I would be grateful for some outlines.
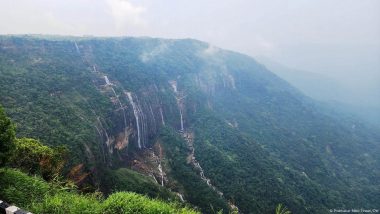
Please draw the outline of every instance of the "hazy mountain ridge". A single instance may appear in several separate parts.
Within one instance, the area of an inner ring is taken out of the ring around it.
[[[228,208],[228,201],[237,205],[243,213],[270,212],[277,203],[285,203],[295,212],[325,213],[326,209],[338,207],[376,206],[380,186],[376,179],[379,175],[379,160],[375,153],[379,151],[379,135],[361,126],[352,128],[352,121],[338,121],[328,116],[311,100],[247,56],[223,50],[195,40],[168,40],[145,38],[119,38],[50,40],[16,37],[1,37],[0,42],[1,95],[0,101],[18,125],[21,135],[36,137],[49,144],[68,144],[74,153],[72,163],[86,163],[87,169],[93,172],[90,182],[96,185],[104,186],[97,171],[107,168],[129,167],[155,179],[163,179],[155,164],[142,164],[152,153],[145,153],[143,147],[151,147],[167,176],[164,185],[172,191],[181,193],[191,203],[198,206],[205,212],[211,212],[210,203],[215,209]],[[221,197],[204,182],[197,171],[187,159],[190,148],[182,136],[189,133],[193,134],[195,156],[213,184],[225,194]],[[357,171],[367,176],[360,177],[356,176]]]
[[[348,115],[356,115],[359,120],[364,120],[378,126],[380,125],[380,106],[377,98],[379,98],[378,94],[379,88],[372,83],[368,86],[364,87],[358,78],[358,86],[343,82],[327,76],[316,73],[289,68],[265,57],[258,57],[259,62],[264,64],[267,68],[299,89],[306,95],[324,103],[324,105],[329,105],[331,109],[335,109],[339,112],[344,112]]]

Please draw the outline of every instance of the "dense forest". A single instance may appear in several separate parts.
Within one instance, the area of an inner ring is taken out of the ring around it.
[[[166,203],[159,200],[153,200],[147,197],[130,192],[116,192],[105,198],[101,192],[95,192],[84,194],[75,184],[73,179],[68,179],[62,176],[61,172],[64,166],[67,153],[67,149],[63,146],[55,147],[51,147],[41,144],[38,140],[29,138],[15,138],[15,126],[7,116],[0,105],[0,145],[2,149],[0,153],[1,160],[0,165],[0,198],[35,213],[145,213],[196,213],[198,212],[185,207],[178,202]],[[70,174],[76,176],[78,168],[73,168]]]
[[[1,159],[8,150],[27,158],[3,163],[8,167],[2,169],[0,198],[39,213],[55,213],[65,202],[74,201],[83,209],[112,210],[115,203],[119,203],[119,213],[128,206],[124,201],[164,210],[164,213],[176,212],[229,213],[274,213],[277,204],[283,204],[295,213],[325,213],[334,208],[375,207],[379,205],[380,193],[379,130],[349,116],[335,112],[306,96],[248,56],[218,48],[196,40],[171,40],[147,38],[124,38],[1,36],[0,41],[0,103],[15,124],[17,132],[11,131],[12,140],[1,140]],[[19,191],[32,181],[41,186],[27,194],[37,202],[29,204]],[[40,155],[49,160],[42,168]],[[60,213],[75,213],[75,210],[67,210]],[[88,204],[97,204],[89,209]]]

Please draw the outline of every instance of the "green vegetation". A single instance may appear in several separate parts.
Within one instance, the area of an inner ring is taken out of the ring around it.
[[[274,213],[276,204],[283,203],[294,213],[326,213],[331,207],[376,207],[380,197],[379,130],[331,111],[305,96],[249,57],[240,54],[218,49],[210,53],[208,44],[193,40],[168,40],[145,38],[121,38],[27,37],[1,36],[0,41],[0,101],[17,127],[17,141],[12,123],[0,109],[0,159],[1,166],[10,156],[13,161],[6,163],[8,167],[16,167],[31,175],[39,175],[48,180],[57,180],[56,173],[61,172],[58,180],[73,171],[81,171],[76,175],[90,193],[99,188],[107,196],[119,191],[132,191],[156,198],[173,201],[173,194],[169,190],[183,193],[185,200],[205,213],[228,212],[228,202],[232,202],[244,213]],[[164,169],[169,181],[165,189],[154,183],[148,176],[131,171],[135,160],[143,160],[144,150],[137,149],[137,136],[136,123],[131,105],[125,95],[126,91],[131,92],[143,113],[144,131],[142,138],[148,148],[160,144]],[[177,88],[183,102],[183,116],[185,131],[194,133],[195,156],[213,185],[225,194],[221,197],[200,179],[199,173],[187,161],[190,150],[179,131],[181,125],[177,100],[169,81],[177,80]],[[85,197],[76,200],[84,210],[90,201],[97,200],[100,208],[106,203],[96,196],[87,196],[69,192],[60,192],[43,199],[36,196],[40,205],[56,209],[72,197]],[[113,84],[114,94],[109,85],[105,87],[104,74]],[[67,161],[62,170],[62,159]],[[124,139],[125,130],[130,134]],[[80,47],[77,52],[74,42]],[[66,152],[60,146],[66,146]]]
[[[154,213],[162,213],[175,214],[179,213],[188,214],[194,214],[199,212],[184,207],[179,204],[173,203],[168,203],[158,200],[154,200],[144,196],[128,192],[120,192],[112,194],[105,200],[98,194],[80,194],[75,191],[67,191],[58,186],[50,184],[37,177],[33,177],[14,169],[0,168],[0,197],[7,201],[34,213],[47,214],[58,213],[56,214],[74,213],[72,214],[81,213],[101,214],[108,213],[139,213],[143,214]]]
[[[316,203],[324,197],[324,193],[320,192],[316,195],[320,187],[311,182],[300,174],[293,170],[288,169],[275,159],[265,157],[269,155],[262,149],[260,145],[230,127],[210,114],[205,112],[198,112],[202,115],[195,125],[196,127],[195,132],[196,140],[194,144],[197,157],[202,164],[207,176],[212,179],[215,185],[220,188],[226,198],[239,203],[239,209],[246,210],[256,209],[261,213],[268,213],[273,211],[273,207],[278,203],[286,203],[293,210],[304,214],[309,208],[305,200]],[[206,127],[212,127],[212,130],[206,132]],[[300,197],[301,193],[304,197]],[[268,198],[272,199],[268,202]]]
[[[30,176],[18,170],[14,169],[0,168],[0,195],[1,199],[8,202],[24,208],[29,208],[34,202],[38,202],[42,200],[45,196],[51,192],[54,192],[54,189],[47,183],[42,179],[38,177]]]
[[[221,198],[218,194],[209,187],[207,185],[204,181],[200,180],[196,172],[192,169],[191,165],[187,164],[186,159],[188,151],[186,144],[182,138],[176,133],[170,129],[164,129],[160,136],[161,139],[167,152],[167,156],[171,167],[170,175],[182,185],[185,191],[185,197],[191,204],[195,204],[201,208],[203,212],[208,213],[213,213],[216,211],[223,210],[225,214],[229,212],[228,205],[225,200]]]
[[[63,158],[66,148],[53,148],[43,145],[35,139],[26,138],[18,139],[12,139],[12,134],[14,137],[14,129],[10,120],[5,114],[0,106],[0,118],[2,122],[0,129],[0,136],[7,140],[9,144],[16,144],[6,148],[14,148],[7,153],[12,155],[7,164],[20,169],[5,168],[0,168],[0,197],[1,199],[26,209],[34,213],[48,214],[55,213],[59,214],[74,213],[87,213],[91,214],[118,213],[176,213],[191,214],[196,212],[179,204],[173,203],[169,204],[159,200],[154,200],[144,196],[133,193],[124,192],[120,192],[112,194],[104,201],[99,193],[85,194],[81,194],[74,188],[68,188],[61,182],[54,180],[48,183],[37,175],[42,175],[46,179],[57,178],[64,163]],[[35,175],[28,175],[18,169],[29,173]]]
[[[12,150],[14,145],[13,142],[15,138],[15,128],[13,124],[10,119],[6,116],[2,106],[0,106],[0,149],[1,147],[0,154],[0,166],[3,166],[7,158],[9,151]]]
[[[151,214],[160,213],[166,214],[173,213],[183,214],[188,213],[198,213],[187,208],[183,208],[175,204],[167,204],[160,202],[162,201],[147,199],[149,198],[133,193],[118,192],[120,193],[115,193],[111,195],[104,201],[103,205],[104,213],[110,214],[117,213],[147,213]]]
[[[127,191],[134,192],[147,195],[152,198],[160,198],[164,200],[173,200],[177,197],[165,188],[160,186],[154,182],[152,178],[142,175],[136,172],[129,169],[124,168],[120,168],[116,170],[109,170],[105,171],[105,173],[102,177],[102,192],[106,194],[119,191]]]
[[[281,204],[278,204],[276,208],[276,210],[275,214],[291,214],[291,213],[286,207]]]
[[[51,146],[65,145],[71,152],[68,156],[67,168],[71,167],[81,163],[86,163],[87,168],[93,167],[103,160],[101,153],[100,141],[97,137],[95,127],[98,115],[102,121],[108,121],[112,106],[108,99],[101,94],[92,84],[82,84],[91,83],[92,78],[82,60],[75,55],[69,54],[64,47],[73,44],[67,41],[62,45],[57,45],[53,43],[13,38],[5,39],[1,37],[0,41],[1,45],[12,43],[19,47],[14,51],[0,51],[0,102],[17,126],[17,138],[27,137],[32,138]],[[87,144],[93,154],[99,158],[93,160],[87,155],[83,155],[86,150],[83,141]],[[32,46],[45,47],[36,49]],[[104,126],[109,123],[103,122]]]
[[[60,175],[60,173],[65,163],[64,159],[66,152],[66,147],[51,148],[47,146],[41,144],[38,140],[27,138],[15,139],[15,148],[10,156],[9,165],[16,168],[22,169],[27,172],[31,174],[38,174],[42,175],[44,179],[49,180],[56,176]]]
[[[54,213],[60,214],[71,213],[88,213],[86,214],[95,213],[103,213],[101,203],[98,198],[94,195],[81,195],[73,193],[61,192],[53,195],[48,195],[39,202],[35,203],[30,206],[30,210],[35,213],[47,214]]]

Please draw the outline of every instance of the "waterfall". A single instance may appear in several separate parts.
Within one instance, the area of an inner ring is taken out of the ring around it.
[[[132,92],[126,92],[128,98],[132,106],[136,122],[137,131],[138,139],[138,146],[140,150],[141,148],[141,138],[140,127],[138,111],[137,107],[133,100],[131,93]]]
[[[182,110],[180,107],[180,117],[181,127],[181,131],[184,131],[183,118]]]
[[[97,72],[96,67],[97,66],[93,65],[93,71],[96,73]],[[108,79],[108,78],[107,77],[107,79]]]
[[[158,158],[159,162],[158,168],[161,176],[161,185],[164,186],[164,175],[161,163],[161,159],[163,154],[162,153],[162,149],[160,144],[158,144],[159,150],[159,154]]]
[[[174,93],[176,93],[176,95],[178,91],[177,90],[177,82],[174,80],[170,81],[169,82],[169,83],[173,89]]]
[[[146,120],[147,122],[145,115],[142,110],[140,104],[138,97],[136,95],[136,101],[135,99],[137,110],[138,110],[138,114],[140,118],[141,130],[141,135],[140,133],[141,139],[141,141],[142,147],[146,148],[145,147],[145,143],[147,140],[147,125]]]
[[[143,147],[146,148],[146,143],[148,140],[148,126],[146,116],[142,110],[139,104],[139,101],[138,103],[139,109],[140,109],[142,125],[143,125],[142,138],[143,139],[142,144]]]
[[[175,95],[176,100],[180,115],[180,121],[181,127],[180,131],[183,132],[184,130],[183,110],[184,108],[184,101],[183,101],[186,96],[182,93],[178,91],[177,84],[178,83],[174,80],[170,81],[169,82],[169,83],[171,86]]]
[[[151,174],[150,172],[149,176],[153,178],[156,183],[159,184],[159,183],[152,172]]]
[[[163,113],[161,106],[160,109],[159,109],[161,117],[162,125],[165,126],[165,123]]]
[[[118,95],[116,93],[112,85],[109,81],[108,77],[106,76],[104,76],[104,77],[106,81],[107,85],[111,85],[111,89],[113,93],[116,98],[116,99],[120,106],[121,111],[122,110],[124,122],[124,128],[123,141],[122,139],[121,144],[119,144],[120,142],[121,141],[117,141],[115,147],[116,148],[121,149],[125,147],[121,146],[118,146],[118,145],[127,145],[127,141],[129,133],[128,132],[127,122],[125,110],[120,100]]]
[[[157,168],[160,176],[161,182],[161,186],[164,186],[164,173],[161,162],[161,158],[155,154],[155,153],[152,149],[152,153],[151,153],[153,161],[157,164]],[[156,181],[158,180],[156,179],[155,179]],[[161,150],[161,147],[160,148]]]
[[[77,53],[80,54],[80,51],[78,46],[76,42],[74,42],[76,49]]]
[[[187,159],[187,163],[190,164],[191,163],[195,169],[197,169],[202,180],[220,196],[220,197],[225,199],[224,194],[214,186],[212,184],[210,179],[205,176],[204,171],[200,164],[196,159],[195,154],[195,150],[193,144],[194,134],[191,132],[186,131],[182,132],[182,136],[186,142],[188,147],[191,152],[188,155]],[[230,210],[239,212],[238,208],[235,204],[230,201],[228,202]],[[176,194],[180,197],[181,201],[184,201],[180,194],[178,193]]]
[[[148,127],[147,120],[146,116],[142,110],[139,100],[137,96],[135,96],[135,101],[134,99],[131,92],[125,92],[131,105],[132,105],[133,112],[135,117],[137,130],[138,144],[139,149],[143,148],[142,147],[146,148],[145,145],[145,144],[148,140],[148,134],[147,136],[148,131]]]
[[[109,80],[107,76],[104,76],[104,78],[107,86],[108,85],[112,85]],[[95,70],[95,67],[94,68]]]
[[[164,179],[163,172],[161,164],[161,161],[159,161],[158,169],[160,173],[161,181],[161,186],[164,186]]]
[[[100,125],[101,130],[105,133],[106,139],[105,145],[106,144],[109,151],[109,153],[111,153],[112,155],[113,151],[113,150],[111,146],[110,146],[112,143],[113,139],[110,139],[110,138],[106,130],[106,128],[105,130],[99,118],[98,116],[97,119],[97,120]]]
[[[203,168],[201,167],[199,162],[196,160],[195,155],[195,150],[193,144],[193,133],[191,132],[182,132],[182,136],[186,142],[188,147],[190,150],[191,151],[188,156],[188,160],[199,173],[199,175],[203,181],[219,195],[222,197],[223,197],[223,193],[216,188],[216,187],[211,184],[211,180],[205,176]]]
[[[104,147],[102,144],[101,146],[103,158],[103,162],[105,163],[106,161],[104,149]],[[96,124],[95,127],[98,133],[101,138],[103,137],[103,134],[102,134]]]
[[[111,146],[110,146],[112,142],[111,141],[109,137],[107,132],[105,130],[106,140],[107,138],[106,142],[105,142],[109,150],[109,154],[110,152],[112,155],[113,151],[113,150]]]
[[[177,192],[176,195],[180,198],[181,202],[185,202],[185,201],[182,194],[181,194]]]
[[[125,132],[126,132],[127,125],[126,120],[126,116],[125,112],[124,107],[123,107],[121,102],[114,89],[113,88],[112,86],[111,89],[117,100],[119,104],[121,109],[122,109],[123,113],[124,120],[124,124]],[[105,78],[107,83],[107,80],[109,83],[109,81],[106,75]]]

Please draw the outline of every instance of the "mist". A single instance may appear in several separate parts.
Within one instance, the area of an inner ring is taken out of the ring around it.
[[[244,53],[257,58],[265,58],[291,69],[306,73],[311,72],[333,80],[344,92],[346,96],[335,96],[339,101],[360,106],[380,107],[380,1],[374,0],[324,0],[318,1],[296,0],[285,1],[277,0],[268,1],[260,0],[220,0],[200,1],[138,0],[70,0],[66,1],[50,0],[36,0],[32,2],[27,0],[2,0],[0,10],[0,34],[42,34],[112,36],[144,36],[170,38],[193,38],[208,42],[219,47]]]

